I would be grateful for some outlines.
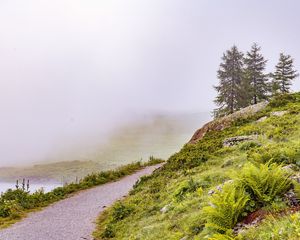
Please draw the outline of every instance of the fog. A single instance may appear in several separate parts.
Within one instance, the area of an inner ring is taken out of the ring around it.
[[[259,1],[229,0],[225,1],[209,0],[84,0],[0,0],[0,166],[50,161],[55,154],[57,160],[60,153],[65,156],[71,152],[69,160],[87,157],[100,145],[107,142],[110,135],[121,126],[160,114],[189,113],[210,112],[214,107],[213,100],[216,94],[212,86],[217,84],[216,73],[223,52],[234,44],[244,51],[248,50],[254,41],[261,44],[264,56],[268,59],[268,71],[272,71],[281,51],[293,55],[296,67],[300,71],[300,16],[298,12],[300,5],[298,0],[278,1],[271,0]],[[300,86],[298,79],[293,88],[297,90]],[[82,156],[83,148],[88,155]]]

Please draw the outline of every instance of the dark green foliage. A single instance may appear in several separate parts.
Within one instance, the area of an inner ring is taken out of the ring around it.
[[[194,192],[200,187],[200,183],[196,181],[193,180],[193,178],[191,178],[187,181],[182,183],[179,187],[175,192],[174,196],[177,201],[179,201],[183,200],[186,195],[186,194]]]
[[[186,145],[179,154],[175,154],[169,158],[168,162],[171,163],[167,166],[174,170],[177,169],[190,169],[198,166],[202,163],[206,162],[208,159],[208,154],[195,146],[196,145]]]
[[[251,51],[247,53],[244,59],[245,65],[244,74],[244,78],[242,82],[244,83],[244,87],[247,91],[244,92],[249,96],[245,96],[245,100],[248,104],[246,105],[255,104],[263,100],[268,99],[269,91],[269,86],[268,81],[267,74],[264,73],[266,65],[266,61],[260,52],[261,49],[255,42],[252,46]]]
[[[266,66],[266,60],[260,52],[261,48],[255,42],[250,50],[252,51],[247,52],[245,58],[242,52],[239,52],[236,46],[234,46],[223,55],[218,73],[219,85],[214,87],[218,94],[215,100],[215,102],[218,107],[214,112],[214,116],[217,118],[230,114],[240,109],[264,100],[268,100],[272,96],[289,93],[291,83],[298,75],[297,71],[294,69],[293,60],[290,55],[280,54],[279,62],[276,66],[275,73],[269,74],[264,73]],[[276,100],[271,103],[272,107],[278,104],[277,106],[285,104],[285,101],[279,102]],[[273,80],[272,83],[269,83],[270,76]]]
[[[247,141],[239,145],[240,150],[245,151],[249,150],[253,148],[260,147],[261,145],[259,142],[255,141]]]
[[[281,107],[287,105],[289,103],[293,103],[297,101],[299,101],[296,94],[281,94],[276,96],[271,99],[268,105],[269,108]]]
[[[276,65],[276,69],[274,73],[273,75],[272,73],[273,81],[273,91],[275,94],[279,92],[284,94],[289,92],[290,91],[291,81],[298,77],[298,73],[297,72],[294,68],[293,62],[294,62],[290,55],[285,55],[282,53],[280,53],[280,56],[278,64]]]
[[[219,85],[214,88],[218,91],[218,95],[215,102],[219,108],[215,110],[215,116],[217,117],[225,115],[229,113],[232,113],[242,107],[245,107],[242,95],[243,95],[242,83],[243,73],[243,53],[239,51],[237,47],[233,46],[230,50],[228,50],[224,53],[222,58],[222,62],[218,71],[218,79],[220,80]]]
[[[122,220],[128,216],[133,211],[133,207],[124,205],[123,203],[119,201],[113,206],[112,221],[113,222],[117,222]]]
[[[106,238],[114,238],[115,236],[115,232],[112,224],[108,224],[105,229],[101,235],[101,237],[105,239]]]

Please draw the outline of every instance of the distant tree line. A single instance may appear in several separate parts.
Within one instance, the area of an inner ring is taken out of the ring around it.
[[[232,113],[235,111],[253,104],[256,104],[262,101],[267,100],[274,95],[288,93],[293,80],[298,76],[298,74],[293,65],[294,60],[291,56],[280,53],[279,61],[273,73],[267,73],[265,72],[267,61],[261,53],[261,47],[254,43],[249,51],[245,54],[239,51],[235,45],[228,50],[223,54],[222,59],[217,75],[219,81],[219,85],[214,87],[218,94],[215,100],[215,102],[218,108],[214,110],[214,117],[220,117]]]

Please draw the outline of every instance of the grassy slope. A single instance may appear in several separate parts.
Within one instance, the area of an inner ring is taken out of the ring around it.
[[[209,239],[213,234],[209,228],[205,227],[205,217],[202,210],[209,202],[208,191],[230,178],[232,172],[238,173],[246,162],[255,162],[264,163],[270,161],[285,164],[294,163],[295,166],[300,165],[298,149],[300,149],[300,114],[300,94],[294,94],[272,101],[267,108],[250,119],[236,121],[231,127],[219,132],[211,132],[195,145],[185,145],[181,151],[170,157],[166,165],[159,171],[155,172],[152,176],[145,178],[135,187],[127,198],[107,210],[99,219],[95,234],[96,239],[110,238],[115,239],[141,239],[145,240],[168,239]],[[298,214],[285,218],[276,218],[271,221],[267,220],[254,231],[249,230],[238,236],[237,239],[299,239],[300,226],[299,221],[288,229],[280,229],[287,221],[295,221],[300,218]],[[244,143],[231,147],[223,147],[222,143],[225,138],[241,135],[249,135],[252,134],[259,134],[258,142],[262,145]],[[271,116],[271,112],[284,110],[289,112],[283,116]],[[263,115],[268,117],[264,122],[257,122]],[[292,229],[297,229],[297,231],[291,232],[287,238],[284,234]],[[271,231],[278,231],[277,235],[270,235]],[[214,239],[231,239],[220,236]],[[264,234],[267,230],[269,235]]]

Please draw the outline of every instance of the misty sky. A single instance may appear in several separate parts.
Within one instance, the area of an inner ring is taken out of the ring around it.
[[[292,55],[295,59],[296,68],[300,70],[300,2],[296,0],[217,0],[52,0],[0,0],[0,165],[30,160],[46,159],[48,153],[83,143],[89,139],[99,139],[109,130],[140,115],[159,112],[210,112],[214,107],[212,102],[216,94],[211,85],[217,84],[216,73],[223,52],[234,44],[244,51],[248,50],[254,41],[262,47],[263,53],[268,60],[268,70],[272,71],[281,51]],[[300,89],[300,80],[293,85],[295,90]]]

